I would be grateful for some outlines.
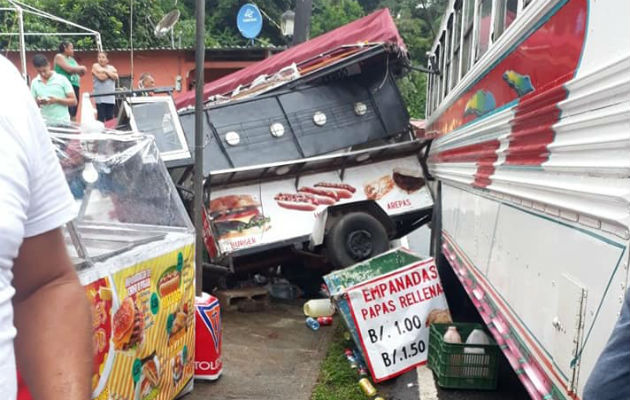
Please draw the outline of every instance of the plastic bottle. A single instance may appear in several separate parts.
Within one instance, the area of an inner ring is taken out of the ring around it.
[[[484,331],[480,329],[474,329],[468,336],[465,343],[467,344],[482,345],[490,345],[490,339]],[[475,354],[484,354],[485,352],[483,348],[471,347],[464,347],[464,353]]]
[[[305,315],[311,317],[315,318],[320,317],[328,317],[333,315],[335,311],[334,305],[331,303],[330,299],[313,299],[305,303],[303,309]]]
[[[316,331],[320,328],[320,324],[315,319],[311,317],[307,317],[305,322],[308,327],[314,331]]]
[[[377,391],[372,384],[368,378],[363,378],[359,380],[359,385],[363,392],[369,397],[373,396],[377,394]]]
[[[446,343],[450,343],[455,344],[462,343],[462,340],[460,335],[455,326],[449,326],[446,332],[443,337],[444,342]]]

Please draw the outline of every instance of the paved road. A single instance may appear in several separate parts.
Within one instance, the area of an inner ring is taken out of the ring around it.
[[[304,316],[302,312],[302,303],[289,304],[273,303],[263,312],[246,313],[235,311],[223,312],[223,351],[224,369],[223,374],[218,381],[209,383],[195,382],[194,392],[187,396],[184,400],[198,400],[221,399],[246,400],[277,399],[308,400],[319,375],[320,364],[328,349],[334,329],[324,329],[314,332],[304,327]]]

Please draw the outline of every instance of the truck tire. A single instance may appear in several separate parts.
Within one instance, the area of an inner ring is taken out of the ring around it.
[[[363,212],[353,212],[342,216],[329,231],[326,237],[326,246],[328,258],[335,267],[345,267],[377,255],[388,250],[389,246],[388,237],[386,230],[382,223],[372,216]]]

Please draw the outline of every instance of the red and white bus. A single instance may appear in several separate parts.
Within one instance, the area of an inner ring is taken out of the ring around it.
[[[433,71],[428,82],[426,135],[433,138],[428,163],[429,172],[435,179],[432,187],[435,198],[434,250],[443,254],[533,399],[580,399],[587,379],[616,322],[628,283],[630,200],[630,4],[628,0],[450,0],[431,53],[429,66]]]

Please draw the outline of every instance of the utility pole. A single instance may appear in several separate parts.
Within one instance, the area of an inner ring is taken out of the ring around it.
[[[292,46],[294,46],[308,40],[310,24],[311,15],[312,11],[312,0],[296,0],[295,18],[294,33],[293,37]]]
[[[195,75],[196,79],[195,114],[194,168],[193,181],[194,202],[193,207],[193,220],[196,232],[195,253],[196,277],[196,295],[200,296],[202,292],[203,256],[202,258],[204,245],[202,233],[203,228],[202,217],[202,210],[203,204],[202,197],[203,165],[203,132],[204,100],[203,95],[204,89],[205,43],[205,5],[204,0],[196,0],[196,35],[195,58]]]

